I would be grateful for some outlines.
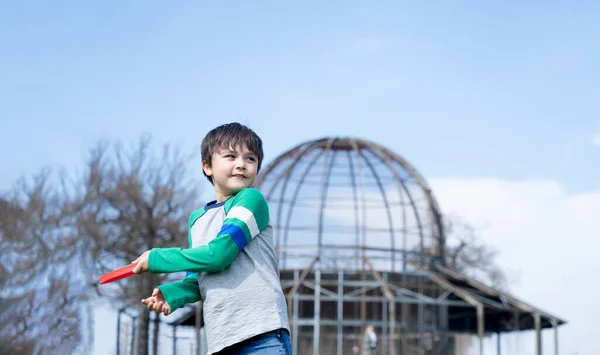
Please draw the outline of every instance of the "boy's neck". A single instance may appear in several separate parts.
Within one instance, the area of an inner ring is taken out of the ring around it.
[[[216,203],[220,203],[225,201],[232,197],[234,196],[232,195],[226,195],[221,193],[217,191],[216,192]]]
[[[216,200],[216,203],[220,203],[225,201],[231,197],[232,196],[226,197],[220,197],[218,196]]]

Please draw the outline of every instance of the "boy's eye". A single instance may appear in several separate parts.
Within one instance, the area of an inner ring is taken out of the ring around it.
[[[225,155],[226,158],[234,158],[234,155],[230,154]]]
[[[253,162],[257,160],[256,159],[255,157],[248,157],[247,159]]]

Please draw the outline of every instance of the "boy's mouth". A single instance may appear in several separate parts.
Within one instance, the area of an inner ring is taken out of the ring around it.
[[[232,176],[232,177],[240,179],[246,179],[246,176],[242,174],[235,174],[233,175]]]

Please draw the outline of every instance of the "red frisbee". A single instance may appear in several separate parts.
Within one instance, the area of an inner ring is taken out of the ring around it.
[[[122,279],[123,278],[134,275],[133,270],[137,264],[138,263],[133,263],[115,270],[101,276],[100,279],[100,284],[103,284],[111,282]]]

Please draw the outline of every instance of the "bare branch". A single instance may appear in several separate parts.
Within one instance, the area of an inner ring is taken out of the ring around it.
[[[506,275],[496,262],[498,252],[489,245],[484,244],[479,237],[474,227],[457,216],[447,216],[445,219],[445,228],[447,235],[446,262],[453,268],[464,273],[468,276],[490,284],[495,287],[501,289],[506,290],[508,286]]]

